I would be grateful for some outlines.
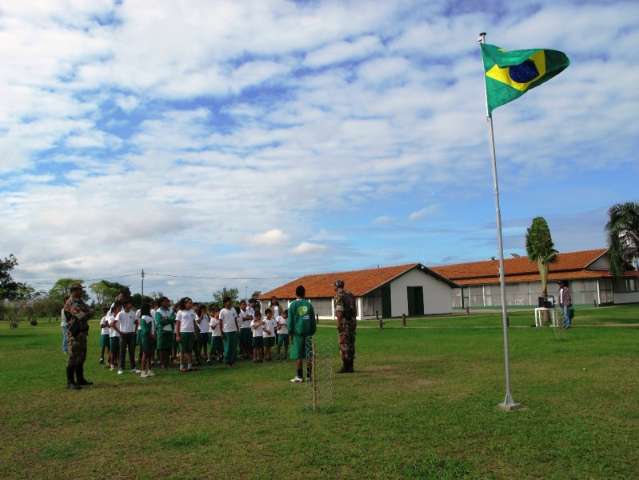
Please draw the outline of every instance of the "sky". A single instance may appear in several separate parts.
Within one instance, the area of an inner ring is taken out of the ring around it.
[[[613,203],[637,200],[639,129],[639,2],[505,1],[216,1],[4,0],[0,6],[0,150],[0,257],[15,253],[20,263],[14,277],[46,291],[57,278],[107,279],[139,287],[139,270],[146,270],[145,291],[207,299],[218,287],[237,287],[242,294],[265,290],[303,274],[415,262],[429,265],[486,259],[496,255],[495,218],[481,61],[476,40],[479,32],[487,31],[487,42],[508,49],[548,47],[564,51],[572,61],[570,67],[553,80],[494,112],[506,254],[525,254],[525,230],[535,215],[547,218],[558,251],[604,247],[607,210]]]

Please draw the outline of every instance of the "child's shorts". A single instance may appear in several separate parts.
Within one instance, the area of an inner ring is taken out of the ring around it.
[[[210,333],[206,332],[208,333],[200,333],[199,336],[199,345],[201,346],[205,346],[209,344],[210,338]]]
[[[106,347],[110,348],[110,342],[109,335],[107,334],[101,334],[99,344],[100,348]]]
[[[140,336],[140,347],[142,352],[146,354],[148,354],[152,353],[154,349],[153,346],[153,341],[148,335],[146,336]]]
[[[210,344],[211,348],[211,352],[215,352],[215,353],[220,355],[223,354],[223,340],[221,336],[211,336]]]
[[[273,347],[275,344],[275,337],[264,337],[264,347],[269,348]]]
[[[289,356],[291,360],[301,360],[310,358],[312,351],[312,336],[293,335],[291,347]]]
[[[171,350],[173,346],[174,337],[173,332],[167,331],[163,331],[158,335],[157,346],[157,350]]]
[[[288,347],[289,345],[289,335],[280,333],[281,334],[278,334],[277,342],[278,346],[284,346]]]
[[[185,332],[180,334],[181,338],[180,345],[180,349],[181,353],[185,353],[187,354],[192,353],[194,342],[194,333],[190,332]]]
[[[254,349],[257,348],[263,348],[264,344],[264,340],[263,337],[257,336],[259,337],[253,337],[252,340],[252,345]]]
[[[110,352],[115,355],[118,355],[120,350],[120,337],[110,337]]]

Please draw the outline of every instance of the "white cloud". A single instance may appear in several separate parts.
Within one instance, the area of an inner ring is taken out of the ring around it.
[[[271,229],[256,235],[251,238],[251,243],[258,245],[265,246],[276,246],[281,245],[287,241],[288,237],[282,230],[275,228],[277,229]]]
[[[304,241],[299,244],[294,248],[293,247],[292,253],[296,255],[310,255],[322,253],[326,251],[328,247],[325,245],[317,243],[309,242]]]
[[[439,207],[436,205],[430,205],[419,210],[411,212],[408,217],[410,221],[417,221],[431,216],[435,214],[439,211]]]
[[[342,41],[333,43],[313,51],[307,54],[304,63],[307,66],[315,68],[348,61],[358,60],[368,56],[378,51],[382,48],[382,44],[376,36],[372,35],[367,35],[352,41]]]
[[[120,95],[115,98],[115,102],[117,106],[125,112],[130,112],[136,108],[137,108],[140,103],[139,98],[133,95]]]

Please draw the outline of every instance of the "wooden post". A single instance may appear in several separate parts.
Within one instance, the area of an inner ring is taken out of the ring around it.
[[[403,314],[402,315],[402,326],[405,327],[406,327],[407,321],[407,317],[405,313]]]
[[[383,329],[383,317],[382,319],[379,315],[379,311],[376,311],[376,317],[379,323],[379,328],[382,329]]]
[[[313,412],[316,412],[318,408],[317,381],[317,373],[316,350],[316,342],[313,336],[312,343],[312,347],[311,366],[312,370],[311,374],[312,378],[312,404]]]

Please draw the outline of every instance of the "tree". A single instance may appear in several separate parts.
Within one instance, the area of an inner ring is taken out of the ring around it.
[[[131,296],[131,300],[133,304],[136,308],[141,308],[142,304],[144,303],[150,305],[151,305],[154,299],[152,297],[145,295],[144,295],[143,299],[141,293],[136,293]]]
[[[639,258],[639,202],[628,202],[626,203],[613,205],[609,210],[609,220],[606,226],[608,239],[610,263],[610,269],[614,276],[621,276],[626,269],[628,265],[632,265],[633,261]]]
[[[60,305],[64,302],[64,300],[70,293],[70,288],[75,284],[82,284],[83,281],[79,279],[67,278],[58,279],[49,292],[49,296]],[[88,296],[85,291],[82,298],[86,301],[88,300]]]
[[[250,299],[257,299],[261,296],[262,292],[260,291],[254,291],[251,295]]]
[[[557,251],[554,247],[549,227],[546,221],[543,217],[537,217],[533,219],[531,226],[527,229],[526,242],[526,247],[528,258],[537,264],[540,275],[543,297],[548,298],[547,287],[549,264],[556,260]]]
[[[213,301],[217,306],[221,307],[223,303],[223,299],[226,297],[230,298],[232,303],[234,303],[238,300],[239,296],[239,290],[236,288],[232,288],[228,289],[225,287],[213,293]]]
[[[95,295],[97,304],[104,306],[105,305],[111,305],[114,301],[116,297],[120,292],[128,289],[130,287],[117,283],[119,282],[112,282],[105,280],[101,280],[90,285],[90,288]]]
[[[34,291],[34,289],[25,283],[14,281],[11,275],[11,271],[18,265],[18,260],[12,253],[4,259],[0,259],[0,300],[22,300],[30,298]]]

